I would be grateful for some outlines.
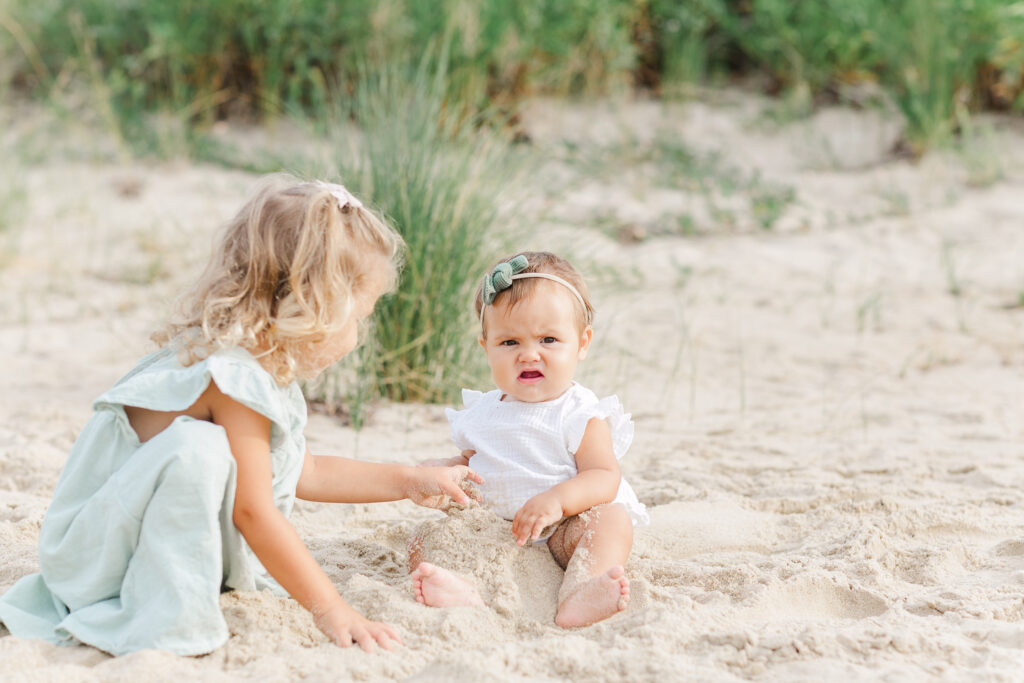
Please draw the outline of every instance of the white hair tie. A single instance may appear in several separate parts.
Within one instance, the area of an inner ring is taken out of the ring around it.
[[[348,191],[343,185],[334,183],[328,183],[321,181],[317,181],[317,184],[325,189],[337,199],[339,210],[344,210],[346,206],[357,208],[362,208],[363,205],[360,200]]]

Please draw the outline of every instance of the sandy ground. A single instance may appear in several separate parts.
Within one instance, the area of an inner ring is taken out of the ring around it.
[[[617,393],[635,417],[637,438],[622,467],[654,521],[639,532],[628,567],[634,598],[625,612],[592,627],[564,632],[552,623],[559,571],[544,549],[512,549],[500,526],[485,525],[477,539],[451,542],[452,555],[506,558],[509,584],[491,609],[430,609],[413,602],[403,546],[412,527],[441,514],[406,503],[347,506],[299,504],[292,521],[346,598],[370,617],[399,625],[407,646],[395,653],[369,654],[330,646],[296,603],[266,594],[225,594],[221,600],[232,634],[228,644],[208,656],[187,659],[151,650],[116,659],[94,650],[0,637],[0,667],[6,680],[497,680],[1024,680],[1024,309],[1019,306],[1024,284],[1024,131],[1007,121],[991,120],[962,153],[936,152],[915,163],[889,155],[900,126],[880,113],[834,108],[804,120],[772,123],[760,99],[730,92],[680,105],[535,103],[523,120],[538,150],[551,150],[546,177],[564,180],[529,206],[540,229],[523,247],[555,249],[572,256],[594,285],[598,317],[593,351],[579,377],[600,394]],[[34,543],[66,452],[89,415],[90,401],[133,364],[175,292],[195,274],[209,247],[209,232],[240,204],[255,177],[204,165],[93,162],[74,139],[54,136],[47,155],[23,155],[3,172],[22,198],[14,227],[2,232],[0,346],[3,386],[0,398],[0,591],[38,567]],[[314,451],[407,463],[452,453],[441,406],[381,405],[359,434],[326,415],[312,415],[308,434]],[[639,151],[668,141],[700,153],[697,174],[731,181],[702,189]],[[749,197],[768,190],[790,194],[766,231]],[[616,149],[596,166],[566,160],[564,141],[576,149]],[[20,117],[5,142],[41,132]]]

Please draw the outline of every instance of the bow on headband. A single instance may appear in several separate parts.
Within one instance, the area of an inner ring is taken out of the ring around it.
[[[585,312],[587,308],[587,304],[578,290],[568,281],[556,275],[542,272],[522,273],[528,265],[528,261],[526,257],[520,254],[506,262],[499,263],[490,273],[484,276],[481,292],[483,305],[480,312],[482,322],[484,306],[492,304],[497,294],[509,288],[514,280],[526,278],[541,278],[555,282],[567,288],[579,302]]]
[[[497,294],[511,286],[515,275],[522,272],[529,265],[526,256],[519,255],[506,262],[499,263],[489,274],[484,275],[482,289],[482,300],[485,305],[492,304]]]

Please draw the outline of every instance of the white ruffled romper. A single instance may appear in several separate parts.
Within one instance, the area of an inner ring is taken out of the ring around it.
[[[519,402],[513,399],[501,400],[502,392],[497,389],[486,393],[463,389],[464,410],[446,409],[452,438],[457,448],[476,450],[470,461],[470,467],[484,478],[485,483],[480,487],[484,505],[509,521],[526,501],[577,474],[575,457],[589,420],[593,418],[606,419],[610,425],[615,456],[620,460],[629,448],[633,437],[633,424],[629,414],[625,414],[617,397],[611,396],[599,400],[592,391],[574,382],[570,389],[554,400],[536,403]],[[637,498],[632,488],[623,477],[614,501],[623,505],[636,526],[650,523],[645,507]]]
[[[232,520],[237,469],[223,427],[184,416],[141,445],[124,412],[126,404],[160,411],[182,411],[194,403],[213,379],[221,391],[270,419],[274,501],[283,514],[290,514],[305,453],[306,406],[296,382],[282,388],[245,349],[226,349],[184,368],[173,351],[165,348],[142,359],[134,369],[94,402],[94,415],[79,435],[61,475],[39,534],[40,573],[24,577],[0,597],[0,619],[15,636],[68,644],[80,641],[116,655],[154,647],[187,656],[210,652],[225,642],[229,633],[218,603],[221,589],[269,589],[284,594],[251,552]]]

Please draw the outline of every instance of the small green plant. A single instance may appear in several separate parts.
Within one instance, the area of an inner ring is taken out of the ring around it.
[[[963,116],[961,126],[961,134],[957,148],[967,171],[967,184],[972,187],[987,187],[1003,179],[1005,173],[1003,152],[995,133],[990,125],[979,125],[969,117]]]
[[[796,199],[795,191],[791,186],[772,184],[760,184],[754,186],[751,196],[751,210],[755,221],[762,229],[767,230],[771,229],[788,207]]]
[[[944,272],[946,276],[947,288],[947,293],[956,298],[961,297],[963,293],[963,289],[957,275],[955,262],[953,254],[955,243],[948,239],[944,239],[942,245],[942,263]]]
[[[967,332],[966,308],[968,303],[964,296],[964,288],[958,273],[954,253],[956,243],[947,237],[942,243],[941,259],[947,285],[947,293],[953,298],[958,328],[961,332]]]
[[[881,322],[883,295],[880,291],[875,291],[868,294],[861,302],[858,306],[856,312],[856,328],[858,333],[863,333],[867,328],[869,323],[873,324],[874,328],[877,329],[881,327]]]
[[[910,215],[911,209],[911,203],[910,198],[906,191],[893,186],[887,186],[879,190],[878,195],[883,200],[885,207],[883,211],[884,215],[893,216],[906,216]]]
[[[378,304],[372,341],[354,357],[368,383],[348,397],[357,424],[365,401],[379,396],[402,401],[451,402],[460,387],[480,381],[484,364],[475,341],[477,331],[471,311],[471,299],[484,270],[506,250],[515,235],[514,212],[499,211],[512,188],[523,187],[523,177],[517,177],[518,162],[508,142],[472,116],[447,105],[445,57],[435,61],[422,60],[417,67],[386,67],[365,71],[350,98],[337,102],[328,126],[335,150],[334,165],[326,173],[343,181],[393,221],[407,244],[408,252],[398,291]]]
[[[692,216],[686,213],[682,213],[675,216],[676,233],[685,236],[691,236],[696,234],[697,230],[695,222]]]
[[[11,141],[0,138],[0,155],[6,160],[0,166],[0,270],[17,256],[17,243],[20,221],[26,205],[26,194],[22,172],[22,163],[17,150]]]
[[[611,180],[621,177],[622,168],[637,170],[651,187],[662,187],[695,194],[702,198],[710,224],[729,230],[736,228],[747,216],[762,229],[771,229],[797,199],[795,189],[788,185],[764,180],[758,171],[748,171],[726,161],[719,152],[697,151],[668,131],[661,131],[649,142],[640,142],[634,139],[607,145],[564,145],[563,152],[566,160],[578,168],[585,177]],[[677,216],[665,215],[653,226],[642,226],[626,222],[612,210],[603,209],[592,220],[609,234],[621,237],[642,238],[667,234],[691,235],[701,231],[692,215],[684,213]]]

